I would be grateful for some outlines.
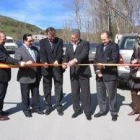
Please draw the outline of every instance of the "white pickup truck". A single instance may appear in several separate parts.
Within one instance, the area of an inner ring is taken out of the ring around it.
[[[9,36],[6,36],[6,41],[4,46],[9,53],[14,53],[15,51],[18,47],[13,38]]]

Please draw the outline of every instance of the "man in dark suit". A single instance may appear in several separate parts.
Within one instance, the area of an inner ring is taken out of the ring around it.
[[[63,40],[57,37],[56,36],[56,32],[54,28],[52,27],[50,27],[46,29],[46,32],[47,38],[42,39],[40,42],[40,54],[41,62],[43,63],[50,64],[54,64],[55,66],[42,67],[43,82],[43,86],[45,99],[46,109],[45,114],[48,115],[51,113],[52,109],[51,97],[52,83],[52,79],[54,80],[55,92],[56,106],[58,114],[62,116],[63,114],[63,112],[61,102],[63,96],[63,92],[62,88],[63,84],[63,74],[62,67],[57,67],[57,65],[62,63],[63,49]]]
[[[6,116],[10,113],[9,112],[3,111],[4,98],[5,98],[6,93],[8,85],[9,80],[10,82],[11,76],[11,69],[6,69],[0,68],[0,121],[4,121],[9,119],[10,118]],[[6,35],[2,32],[0,32],[0,63],[4,63],[17,65],[21,64],[19,65],[24,66],[25,64],[25,62],[23,62],[16,60],[11,57],[10,56],[8,52],[7,51],[4,46],[6,39]]]
[[[110,67],[106,66],[101,67],[99,66],[95,66],[96,82],[97,94],[100,111],[96,114],[95,113],[94,117],[100,117],[107,114],[107,98],[106,91],[108,94],[109,109],[110,111],[112,116],[112,120],[115,121],[117,120],[117,115],[116,106],[117,100],[116,102],[117,88],[117,67],[111,66]],[[101,38],[102,42],[103,43],[98,46],[97,46],[95,58],[95,63],[119,63],[119,46],[111,41],[111,36],[110,32],[106,31],[105,31],[101,33]]]
[[[70,66],[70,76],[72,93],[73,105],[74,113],[71,118],[75,118],[82,113],[81,109],[80,108],[80,90],[81,92],[81,101],[84,109],[84,113],[85,113],[87,119],[89,120],[93,119],[91,117],[91,103],[90,88],[89,77],[91,77],[91,73],[90,68],[89,66],[81,66],[75,65],[79,63],[82,64],[88,64],[89,62],[88,58],[89,50],[89,42],[80,39],[80,31],[77,29],[73,29],[71,32],[71,43],[67,46],[66,51],[66,53],[64,58],[62,67],[65,69],[68,67],[66,66]]]
[[[22,99],[22,104],[24,115],[27,117],[32,117],[32,112],[34,112],[40,114],[44,114],[42,113],[44,112],[40,111],[39,98],[39,85],[41,77],[41,74],[40,67],[29,67],[25,68],[20,68],[18,72],[17,79],[20,83]],[[23,39],[23,46],[22,46],[16,50],[15,54],[15,58],[20,61],[27,61],[31,63],[29,64],[36,63],[40,63],[40,61],[39,52],[37,48],[32,45],[33,43],[33,38],[31,34],[24,34]],[[31,90],[32,96],[32,111],[31,113],[30,106],[30,98],[29,94]]]

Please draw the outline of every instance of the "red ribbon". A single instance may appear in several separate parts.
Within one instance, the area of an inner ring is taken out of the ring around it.
[[[37,67],[50,66],[54,66],[54,67],[58,66],[62,66],[62,64],[54,65],[56,64],[51,64],[37,63],[33,63],[33,64],[22,67],[19,65],[14,65],[2,63],[0,63],[0,68],[22,68],[33,67]],[[99,63],[95,64],[78,64],[76,65],[83,66],[93,65],[102,66],[117,66],[122,67],[127,66],[136,67],[140,66],[140,64],[116,64],[110,63],[112,64],[106,63]]]

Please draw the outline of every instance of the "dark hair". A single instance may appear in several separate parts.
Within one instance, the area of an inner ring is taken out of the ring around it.
[[[26,42],[27,38],[28,37],[32,36],[32,34],[24,34],[23,37],[23,42],[25,40]]]
[[[54,31],[55,33],[56,30],[52,27],[48,27],[46,30],[47,35],[49,31],[50,32],[51,30],[51,32]]]
[[[103,33],[107,34],[108,38],[112,38],[112,33],[109,31],[102,31],[101,34],[105,34]]]

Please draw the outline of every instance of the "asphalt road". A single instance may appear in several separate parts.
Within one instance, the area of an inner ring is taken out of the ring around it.
[[[17,69],[12,69],[12,78],[10,82],[5,100],[4,109],[10,111],[10,121],[0,122],[0,140],[139,140],[140,134],[139,136],[140,130],[140,122],[135,122],[136,115],[131,117],[127,115],[131,110],[130,106],[131,102],[130,92],[126,90],[117,90],[118,96],[118,114],[119,116],[116,122],[112,122],[110,113],[100,118],[94,118],[93,115],[91,121],[86,120],[85,114],[80,115],[77,119],[72,119],[71,116],[73,113],[71,98],[71,94],[69,75],[69,69],[65,72],[64,77],[64,92],[65,96],[63,100],[64,110],[64,115],[60,117],[54,107],[53,112],[49,116],[34,114],[32,118],[26,118],[21,110],[21,96],[20,92],[19,83],[16,81]],[[93,75],[91,79],[91,86],[92,108],[92,114],[97,113],[99,110],[97,102],[96,89],[95,80],[95,76],[91,67]],[[42,81],[40,84],[40,91],[41,109],[44,110],[45,106],[43,96],[42,85]],[[52,102],[54,103],[56,97],[52,96]]]

